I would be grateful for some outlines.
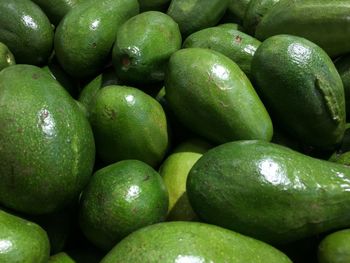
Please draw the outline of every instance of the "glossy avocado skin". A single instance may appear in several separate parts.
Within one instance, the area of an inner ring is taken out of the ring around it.
[[[48,263],[74,263],[77,261],[75,261],[68,255],[64,252],[60,252],[60,253],[54,255],[50,257]]]
[[[110,52],[116,37],[116,33],[120,25],[129,18],[139,13],[139,6],[137,0],[102,0],[98,1],[92,0],[86,0],[70,11],[62,20],[56,30],[54,44],[56,55],[62,67],[71,75],[78,78],[83,78],[98,73],[106,61]]]
[[[342,80],[344,88],[345,99],[346,113],[347,116],[350,116],[350,55],[346,55],[341,57],[335,61],[335,65]]]
[[[251,36],[237,30],[227,28],[217,27],[213,27],[211,28],[207,28],[196,32],[187,37],[183,44],[183,48],[197,47],[198,48],[206,48],[214,50],[221,53],[226,56],[233,60],[242,70],[250,79],[251,75],[251,62],[253,58],[255,52],[261,43],[260,41]]]
[[[323,239],[319,246],[318,251],[318,263],[343,263],[350,262],[350,229],[344,229],[330,234]]]
[[[255,139],[270,140],[272,136],[273,130],[271,120],[266,110],[245,74],[241,70],[234,62],[225,56],[215,51],[201,48],[187,48],[175,52],[170,59],[165,82],[166,96],[169,106],[183,124],[197,134],[211,141],[218,143],[222,143],[233,140],[244,139]]]
[[[98,247],[104,250],[108,251],[124,237],[138,229],[145,226],[163,221],[166,217],[168,208],[168,193],[161,177],[152,167],[140,161],[134,160],[125,160],[106,167],[96,172],[89,184],[82,194],[80,212],[80,225],[87,238]]]
[[[118,244],[102,259],[101,263],[125,263],[129,262],[140,263],[145,263],[160,262],[164,263],[183,262],[228,262],[232,263],[249,262],[263,263],[267,262],[274,263],[290,263],[291,261],[283,253],[272,247],[262,242],[217,226],[194,222],[168,222],[157,224],[143,228],[133,233],[127,237]]]
[[[286,147],[271,143],[251,140],[231,142],[217,147],[204,154],[190,171],[187,181],[187,192],[191,205],[198,216],[206,222],[214,224],[245,234],[270,243],[277,244],[287,243],[334,229],[349,226],[350,174],[350,169],[342,165],[309,157]]]
[[[35,3],[40,6],[41,9],[43,10],[50,20],[52,24],[57,25],[58,25],[62,18],[74,7],[80,2],[86,1],[84,0],[49,0],[51,1],[43,0],[31,0]]]
[[[163,158],[169,146],[169,140],[166,115],[160,104],[150,96],[140,90],[132,87],[111,85],[102,89],[97,93],[94,101],[89,110],[90,115],[89,119],[93,129],[96,142],[97,153],[101,160],[107,163],[111,163],[127,159],[136,159],[145,162],[154,167],[158,165]]]
[[[0,42],[0,71],[5,68],[9,66],[11,66],[16,64],[15,59],[12,53],[5,44],[4,44]]]
[[[192,33],[205,28],[213,26],[218,23],[220,19],[224,14],[228,6],[229,0],[203,0],[199,1],[195,0],[172,0],[168,9],[167,14],[173,18],[178,24],[181,32],[184,37],[188,36]]]
[[[0,209],[0,238],[1,242],[0,257],[0,262],[13,263],[47,263],[50,251],[50,244],[46,232],[41,227],[36,224],[6,212]]]
[[[3,42],[11,51],[13,53],[18,64],[27,64],[40,65],[45,63],[49,57],[52,51],[54,33],[49,20],[40,8],[30,0],[0,0],[0,42]]]
[[[252,73],[256,83],[256,87],[264,102],[273,116],[280,125],[294,137],[306,144],[321,148],[333,148],[335,144],[339,143],[344,133],[346,116],[345,109],[344,89],[341,79],[333,63],[326,53],[316,45],[306,39],[294,36],[284,35],[277,35],[266,40],[261,44],[256,52],[252,62]]]
[[[261,41],[271,36],[281,34],[288,34],[303,37],[315,43],[325,50],[332,58],[350,52],[349,21],[348,16],[350,9],[350,2],[346,0],[331,1],[313,0],[281,0],[266,14],[257,27],[255,36]]]
[[[155,11],[148,11],[135,16],[128,20],[119,28],[115,44],[114,44],[112,57],[114,66],[116,70],[118,77],[130,83],[138,83],[143,84],[153,82],[163,81],[167,63],[171,54],[181,48],[182,39],[178,25],[171,17],[161,12]]]
[[[36,66],[26,65],[15,65],[4,69],[0,73],[0,127],[0,173],[0,203],[15,210],[30,214],[42,214],[56,211],[75,199],[89,180],[94,163],[95,147],[91,128],[86,118],[79,110],[75,102],[64,89],[46,72]]]

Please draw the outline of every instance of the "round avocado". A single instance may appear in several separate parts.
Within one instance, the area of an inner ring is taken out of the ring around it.
[[[319,263],[345,263],[350,262],[350,229],[345,229],[333,233],[328,235],[323,239],[319,245],[318,252],[318,257]]]

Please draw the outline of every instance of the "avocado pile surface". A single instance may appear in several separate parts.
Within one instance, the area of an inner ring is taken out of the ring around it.
[[[350,2],[345,0],[52,0],[0,0],[0,263],[278,263],[291,262],[350,263],[350,126],[349,121],[350,107]]]

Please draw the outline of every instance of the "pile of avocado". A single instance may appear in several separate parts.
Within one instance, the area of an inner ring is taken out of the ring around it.
[[[350,122],[350,61],[350,0],[23,0],[0,0],[0,263],[314,263],[350,263]]]

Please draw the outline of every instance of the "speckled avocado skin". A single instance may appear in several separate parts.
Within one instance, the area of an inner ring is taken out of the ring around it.
[[[222,143],[239,139],[253,139],[270,140],[272,136],[273,130],[271,120],[264,106],[256,93],[249,80],[237,64],[227,57],[215,51],[201,48],[186,48],[176,52],[171,56],[165,80],[166,98],[170,107],[182,123],[197,134],[211,141],[218,143]]]
[[[318,263],[343,263],[350,262],[350,229],[345,229],[333,233],[326,236],[321,242],[318,248]]]
[[[264,102],[275,119],[289,134],[306,144],[321,148],[331,148],[341,140],[345,129],[345,122],[346,118],[345,109],[345,99],[342,81],[332,61],[326,53],[319,47],[306,39],[294,36],[286,35],[277,35],[266,40],[261,44],[256,52],[252,62],[252,73],[256,83],[256,87]]]
[[[39,65],[45,63],[51,54],[54,34],[53,29],[48,18],[40,8],[30,0],[0,0],[0,42],[3,42],[11,51],[14,55],[17,63]]]
[[[6,45],[1,42],[0,43],[0,71],[6,67],[16,64],[15,59],[12,53],[8,48]]]
[[[1,242],[0,255],[0,262],[9,263],[47,263],[48,261],[50,250],[50,244],[46,232],[36,224],[8,213],[0,209],[0,238]]]
[[[193,167],[188,175],[187,184],[187,192],[191,205],[198,216],[206,222],[224,227],[256,238],[273,244],[290,242],[331,230],[349,226],[350,218],[350,196],[349,191],[350,169],[346,166],[317,159],[307,156],[283,146],[267,142],[250,140],[231,142],[217,147],[205,153]]]
[[[75,199],[89,180],[94,162],[95,152],[94,140],[91,128],[87,120],[74,101],[59,83],[53,79],[49,74],[36,66],[26,65],[15,65],[4,69],[0,73],[0,131],[0,203],[15,210],[32,214],[41,214],[55,211]]]
[[[139,13],[139,5],[137,0],[87,0],[80,4],[65,16],[59,25],[56,30],[54,44],[56,55],[62,67],[71,75],[80,78],[90,76],[97,73],[102,68],[107,59],[115,40],[117,31],[120,25],[129,18]]]
[[[291,263],[287,256],[281,252],[267,244],[262,242],[217,226],[194,222],[169,222],[165,223],[161,223],[146,227],[133,233],[127,237],[118,244],[102,259],[101,263],[126,263],[130,262],[137,263],[147,263],[160,262],[164,263],[183,262],[226,262],[235,263],[248,262],[263,263],[267,262],[272,263]]]

